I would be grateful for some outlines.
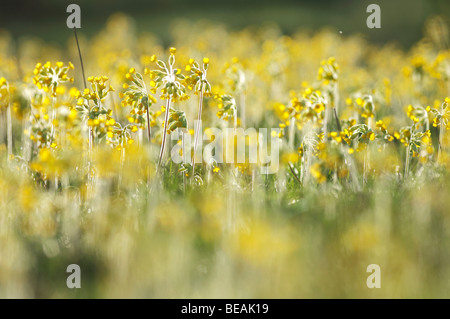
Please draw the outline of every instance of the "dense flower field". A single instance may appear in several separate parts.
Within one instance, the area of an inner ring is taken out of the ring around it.
[[[447,28],[441,19],[429,20],[423,39],[406,52],[393,45],[374,46],[357,35],[346,35],[327,29],[314,33],[300,31],[287,37],[274,26],[231,31],[212,23],[174,24],[170,46],[150,33],[137,33],[132,20],[122,14],[111,17],[103,32],[88,40],[79,32],[86,80],[83,76],[75,40],[68,36],[67,47],[61,49],[34,38],[17,42],[4,30],[0,35],[0,297],[298,298],[307,297],[448,297],[450,250],[450,181],[450,57]],[[261,160],[226,161],[217,156],[193,161],[194,150],[205,149],[217,129],[256,129],[229,141],[223,147],[233,151],[240,140],[247,145],[264,143],[255,130],[268,128],[268,138],[278,142],[279,165],[267,175],[263,169],[270,164]],[[66,288],[66,266],[78,263],[82,274],[82,289]],[[371,264],[381,265],[381,289],[368,289],[366,267]],[[174,154],[189,159],[176,164]]]

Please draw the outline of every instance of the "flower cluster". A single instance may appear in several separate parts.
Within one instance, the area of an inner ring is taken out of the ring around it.
[[[237,110],[236,107],[236,102],[234,98],[230,95],[225,94],[221,95],[216,95],[215,98],[218,102],[218,106],[219,110],[216,115],[221,119],[225,121],[235,119]]]
[[[61,84],[67,82],[73,82],[73,78],[68,76],[68,71],[74,68],[73,64],[70,61],[66,67],[63,62],[57,62],[53,68],[51,62],[46,62],[45,64],[37,63],[33,72],[34,76],[33,78],[33,82],[37,87],[45,92],[49,92],[52,97],[56,97],[57,93],[60,93],[62,89],[60,87]]]
[[[189,59],[189,64],[187,64],[185,69],[189,74],[185,77],[185,81],[189,89],[194,91],[195,95],[202,91],[204,92],[205,96],[211,96],[211,85],[207,79],[207,72],[209,64],[209,58],[203,58],[203,64],[201,68],[199,63],[193,59]]]
[[[145,69],[145,73],[150,75],[151,80],[150,84],[152,88],[155,88],[152,93],[156,93],[156,89],[159,88],[161,89],[161,99],[169,99],[173,102],[186,100],[190,97],[186,93],[186,89],[182,81],[185,80],[185,76],[181,72],[183,71],[179,68],[174,67],[175,62],[175,58],[176,48],[170,48],[170,55],[168,61],[168,66],[162,61],[157,59],[156,56],[152,56],[151,61],[156,63],[159,69],[153,70]]]
[[[133,68],[131,68],[126,75],[126,79],[131,83],[124,83],[123,87],[126,91],[119,93],[119,96],[122,100],[122,106],[125,107],[129,106],[131,108],[129,118],[130,122],[134,123],[142,128],[144,127],[148,117],[150,127],[156,125],[155,120],[156,115],[150,111],[150,107],[157,102],[154,96],[148,93],[146,85],[143,76]]]
[[[85,120],[94,134],[94,137],[101,138],[106,134],[107,128],[110,125],[114,125],[115,121],[112,117],[112,110],[105,105],[108,94],[115,90],[107,83],[109,79],[107,76],[101,76],[99,77],[89,77],[88,80],[90,83],[91,88],[85,88],[82,92],[78,92],[77,98],[78,97],[76,109],[84,122]]]

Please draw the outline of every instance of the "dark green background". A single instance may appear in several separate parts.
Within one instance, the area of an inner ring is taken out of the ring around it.
[[[237,29],[250,25],[259,25],[269,22],[275,22],[288,34],[300,28],[315,30],[324,26],[332,26],[346,34],[361,33],[368,39],[376,43],[395,42],[404,47],[408,47],[422,37],[424,21],[429,17],[438,14],[448,18],[450,14],[450,0],[344,0],[340,1],[320,0],[305,0],[301,1],[287,0],[268,1],[264,0],[230,0],[226,1],[202,0],[104,0],[88,1],[44,0],[27,0],[7,1],[3,0],[0,11],[0,28],[6,28],[16,37],[23,35],[34,35],[55,42],[63,43],[71,33],[66,27],[66,6],[71,3],[80,4],[82,11],[82,33],[88,36],[94,34],[101,28],[112,13],[122,10],[136,19],[139,31],[151,31],[162,37],[166,42],[170,42],[169,27],[173,20],[181,18],[194,21],[201,19],[206,19],[223,23],[231,29]],[[366,25],[366,8],[371,2],[381,5],[382,29],[368,29]]]

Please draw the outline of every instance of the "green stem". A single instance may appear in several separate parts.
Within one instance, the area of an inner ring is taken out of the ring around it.
[[[443,145],[444,129],[443,120],[441,117],[439,128],[439,132],[438,149],[438,163],[441,158],[442,154]],[[441,114],[444,114],[444,110],[443,105],[442,103],[441,110]]]
[[[245,90],[242,90],[240,94],[241,104],[240,108],[241,114],[241,127],[243,127],[245,129],[246,116],[245,111],[246,107]]]
[[[186,157],[185,144],[185,137],[184,132],[181,132],[181,140],[182,154],[182,158],[184,164],[185,162]],[[182,172],[183,180],[183,191],[186,192],[186,172]]]
[[[56,118],[56,98],[54,97],[52,97],[52,102],[51,106],[52,108],[51,125],[51,142],[52,144],[55,140],[55,134],[54,121]]]
[[[292,150],[294,148],[295,132],[295,124],[296,120],[295,117],[292,117],[290,121],[289,130],[289,148]]]
[[[83,79],[84,83],[84,88],[87,88],[87,83],[86,81],[84,68],[82,56],[78,39],[77,34],[75,26],[74,29],[73,29],[75,37],[78,50],[80,61],[82,72]]]
[[[122,182],[125,158],[125,148],[122,144],[121,149],[120,162],[118,182],[118,190],[120,193],[120,189]]]
[[[325,142],[327,139],[328,129],[327,131],[328,121],[328,108],[326,104],[325,106],[324,114],[323,125],[323,131],[324,135],[323,138]]]
[[[339,118],[338,117],[336,108],[334,107],[333,109],[334,115],[336,122],[339,133],[340,131],[341,133],[342,129]]]
[[[168,97],[167,100],[165,112],[165,117],[163,133],[163,138],[161,146],[159,159],[157,169],[157,173],[158,173],[161,166],[162,159],[164,155],[166,141],[168,122],[169,111],[170,105],[170,97]]]
[[[406,149],[406,154],[405,165],[405,169],[404,178],[406,179],[408,177],[409,171],[410,152],[410,143],[408,143],[408,145]]]
[[[146,109],[147,125],[147,133],[149,144],[151,141],[151,124],[150,122],[149,107],[147,102]]]
[[[301,180],[300,179],[296,174],[293,169],[292,165],[289,161],[288,166],[290,170],[290,171],[294,177],[297,181],[297,182],[301,184]]]
[[[11,107],[9,103],[8,102],[7,110],[7,114],[6,112],[7,118],[7,133],[8,157],[11,158],[12,154],[12,126]]]
[[[197,126],[195,130],[194,144],[194,148],[192,162],[192,177],[194,176],[195,168],[195,159],[198,142],[198,140],[201,128],[202,107],[203,103],[203,84],[202,84],[200,89],[199,102],[199,107],[197,121]]]

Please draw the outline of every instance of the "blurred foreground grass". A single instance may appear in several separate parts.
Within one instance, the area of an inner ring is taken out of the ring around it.
[[[3,163],[0,188],[1,216],[0,242],[2,251],[0,279],[2,297],[69,298],[73,297],[168,298],[357,298],[388,297],[399,298],[448,297],[450,224],[446,199],[449,195],[448,175],[429,183],[419,185],[381,178],[362,192],[352,192],[328,185],[302,190],[294,190],[296,185],[289,185],[292,190],[281,193],[274,192],[270,182],[260,181],[254,192],[234,191],[220,185],[210,185],[193,190],[182,196],[177,190],[149,195],[147,186],[127,187],[120,194],[110,190],[114,187],[106,182],[98,185],[90,201],[80,203],[80,192],[75,188],[54,192],[34,188],[27,177],[17,172],[9,172]],[[70,290],[66,286],[66,267],[73,263],[80,265],[82,273],[82,288]],[[381,266],[381,289],[368,289],[366,285],[366,267],[373,262]]]

